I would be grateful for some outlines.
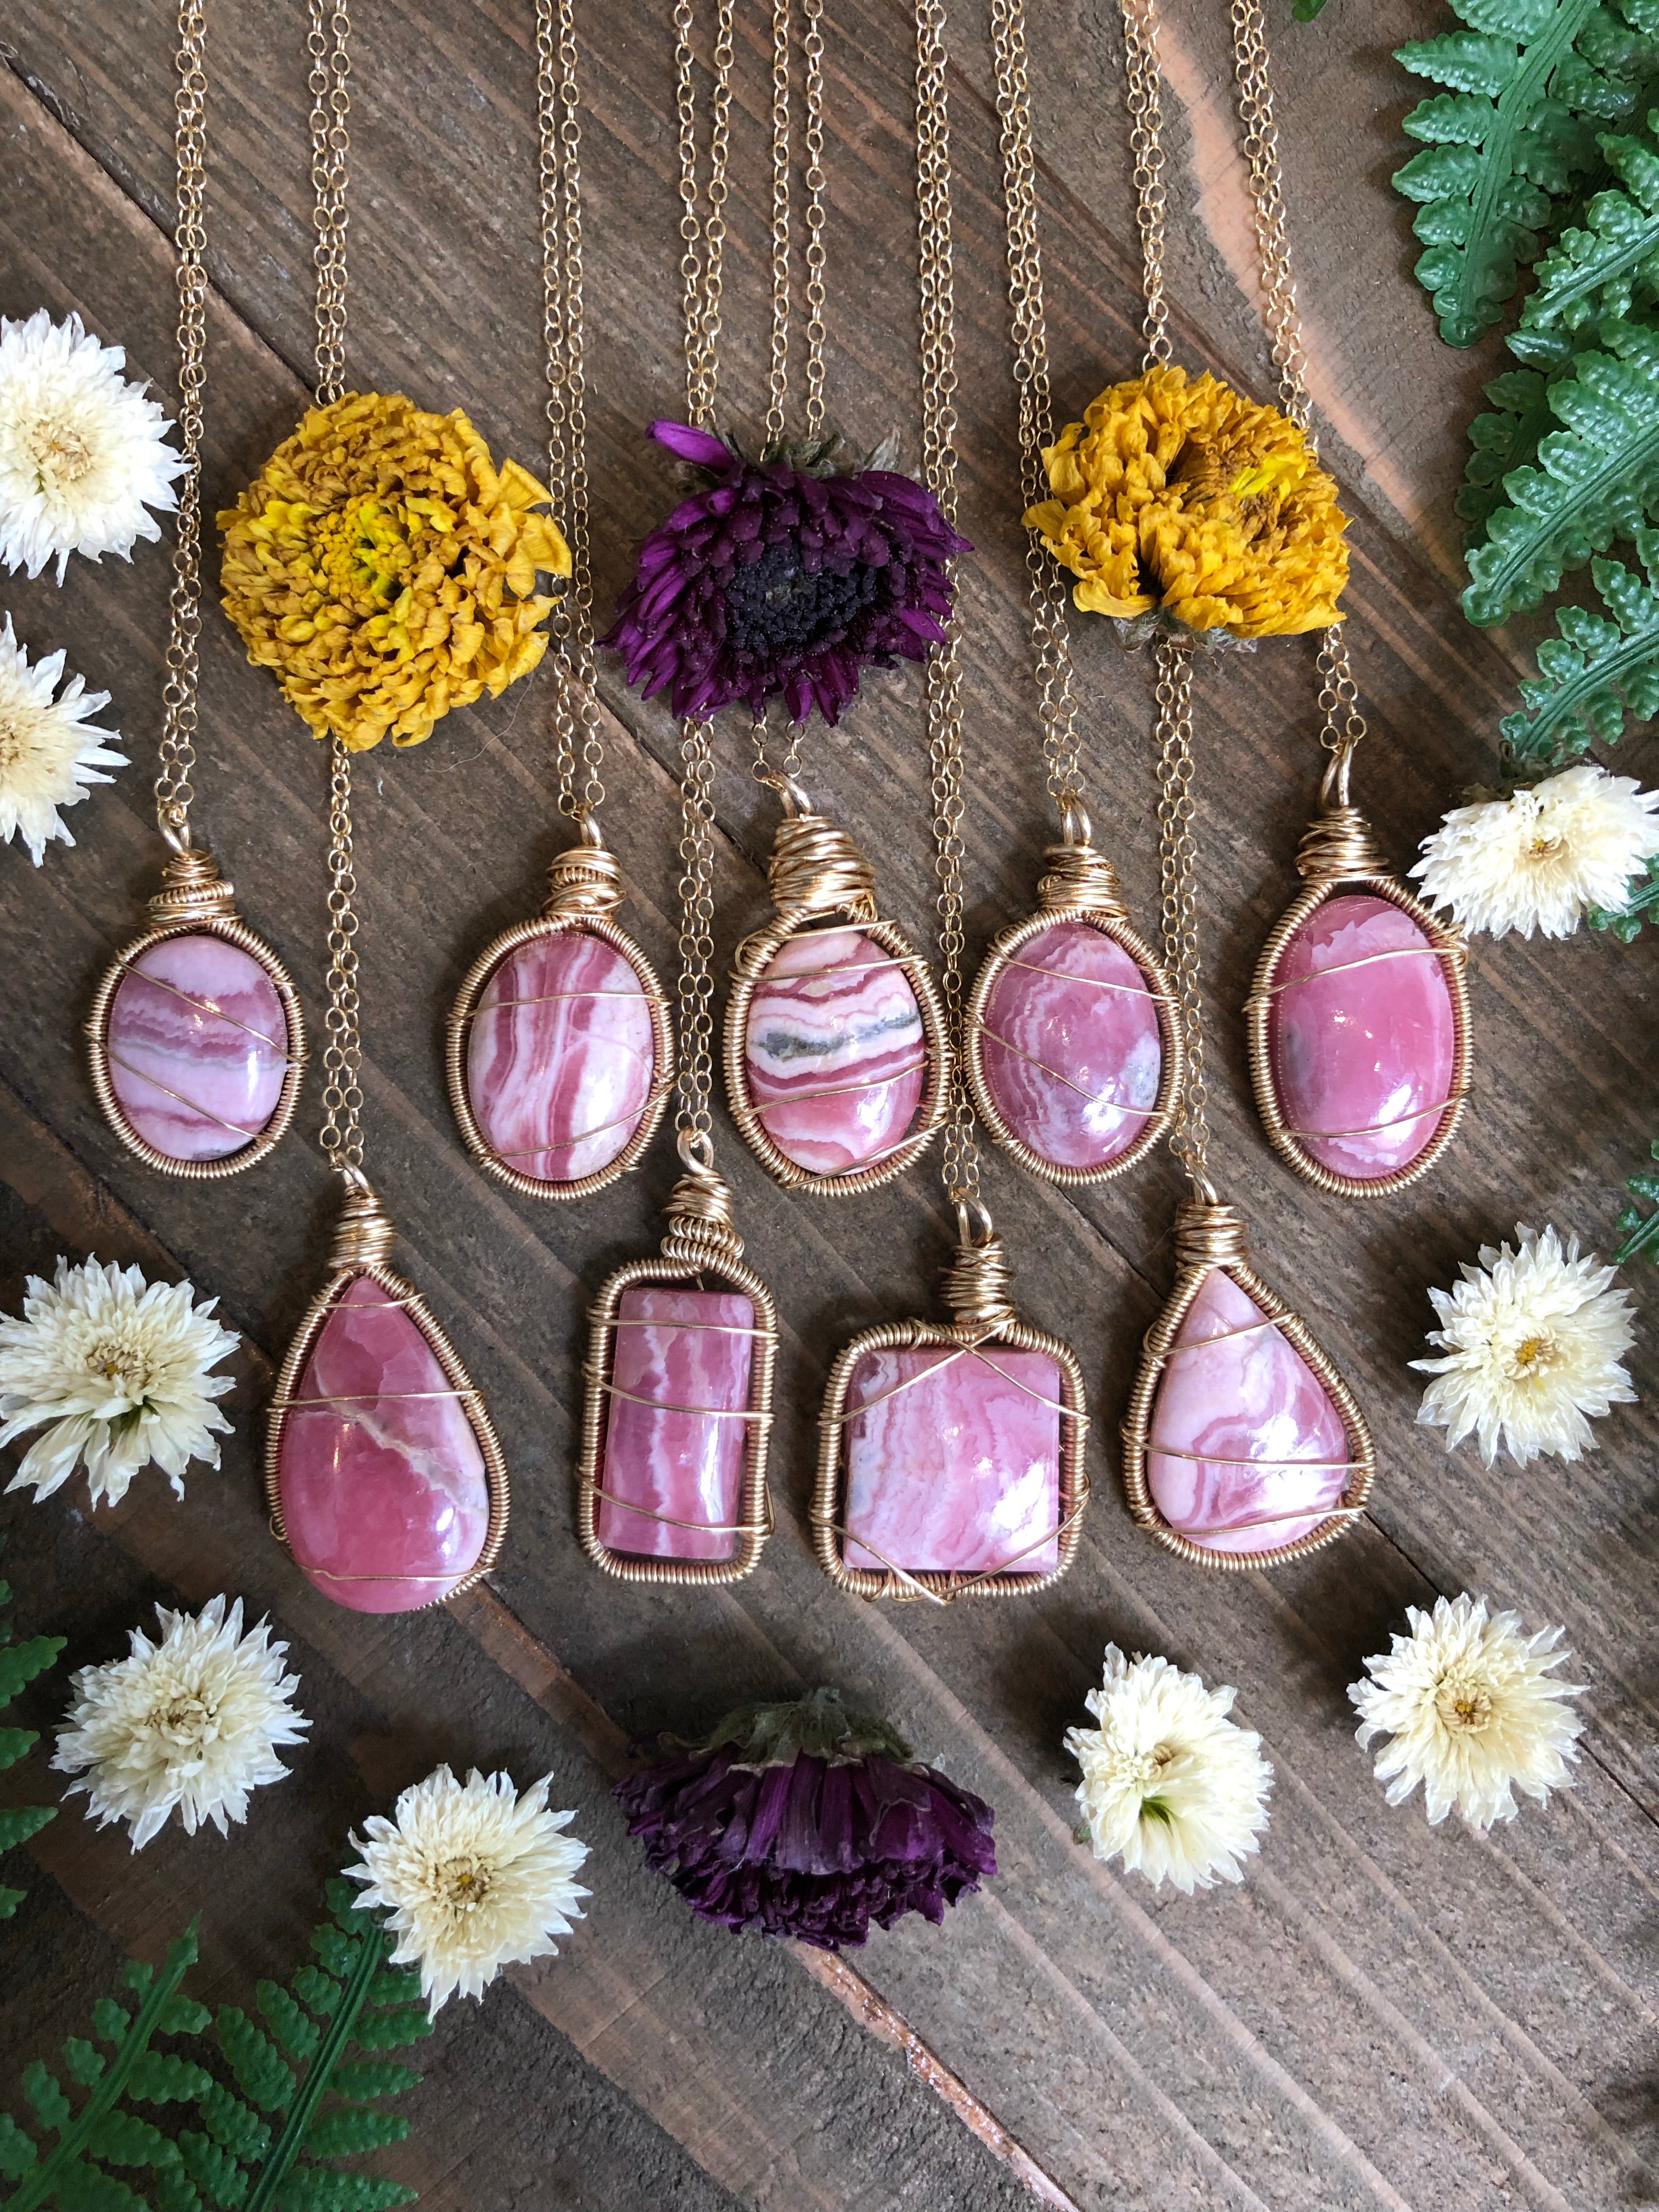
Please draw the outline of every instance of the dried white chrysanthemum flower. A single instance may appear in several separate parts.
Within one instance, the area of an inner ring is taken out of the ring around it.
[[[0,560],[10,573],[22,568],[31,579],[54,561],[61,584],[71,552],[98,561],[106,551],[127,558],[137,538],[159,539],[160,526],[149,509],[173,510],[177,502],[172,486],[187,464],[164,436],[173,426],[143,386],[124,379],[125,351],[103,346],[74,313],[59,325],[41,308],[23,323],[0,319]]]
[[[1376,1759],[1374,1770],[1390,1804],[1402,1803],[1422,1781],[1429,1822],[1437,1825],[1454,1808],[1479,1832],[1516,1814],[1515,1788],[1544,1802],[1551,1788],[1571,1786],[1582,1721],[1571,1705],[1586,1686],[1549,1680],[1549,1672],[1571,1655],[1557,1648],[1565,1630],[1556,1626],[1528,1638],[1513,1611],[1488,1616],[1486,1600],[1465,1594],[1452,1601],[1439,1597],[1431,1613],[1409,1607],[1410,1634],[1393,1634],[1391,1652],[1366,1660],[1367,1679],[1350,1686],[1348,1695],[1362,1718],[1357,1741],[1366,1749],[1378,1735],[1390,1739]]]
[[[1157,1887],[1167,1878],[1184,1892],[1243,1879],[1242,1860],[1259,1849],[1258,1835],[1267,1827],[1273,1770],[1261,1753],[1261,1738],[1228,1718],[1237,1692],[1230,1686],[1210,1692],[1198,1675],[1182,1671],[1161,1656],[1139,1656],[1131,1662],[1115,1644],[1105,1650],[1103,1688],[1090,1692],[1085,1701],[1099,1726],[1068,1729],[1065,1746],[1083,1767],[1084,1779],[1077,1791],[1096,1856],[1105,1861],[1120,1855],[1126,1869],[1139,1871]]]
[[[192,1459],[219,1466],[216,1432],[228,1432],[231,1425],[212,1402],[234,1387],[234,1376],[208,1371],[236,1348],[238,1339],[212,1318],[216,1298],[196,1305],[191,1284],[147,1284],[140,1268],[59,1259],[54,1285],[29,1277],[22,1317],[0,1316],[0,1445],[43,1424],[50,1424],[27,1450],[7,1489],[33,1486],[37,1503],[60,1488],[84,1457],[92,1504],[119,1503],[135,1474],[153,1461],[168,1475],[176,1495],[183,1496],[182,1472]]]
[[[53,696],[65,665],[63,650],[33,664],[15,638],[9,613],[0,633],[0,843],[19,836],[37,866],[41,864],[47,842],[56,838],[72,847],[75,841],[58,811],[82,801],[90,787],[115,781],[99,769],[128,765],[128,757],[102,743],[121,733],[89,725],[89,719],[109,703],[108,692],[87,693],[82,677],[73,675],[58,697]]]
[[[221,1595],[194,1617],[157,1607],[161,1634],[155,1644],[135,1628],[129,1657],[82,1669],[73,1679],[75,1701],[58,1735],[52,1767],[80,1777],[64,1794],[87,1793],[88,1818],[129,1824],[135,1851],[151,1840],[177,1808],[187,1834],[210,1820],[222,1833],[246,1819],[248,1792],[289,1771],[275,1756],[276,1747],[297,1742],[311,1724],[289,1702],[299,1679],[283,1671],[286,1644],[271,1644],[266,1620],[243,1636],[241,1600],[229,1607]]]
[[[587,1855],[586,1845],[562,1833],[574,1814],[546,1810],[550,1775],[518,1796],[507,1772],[484,1777],[474,1769],[463,1786],[445,1765],[399,1796],[392,1820],[376,1815],[366,1821],[366,1837],[350,1838],[363,1860],[344,1872],[366,1886],[357,1905],[391,1908],[386,1925],[398,1938],[392,1962],[417,1965],[432,2014],[454,1993],[478,1998],[503,1966],[554,1954],[553,1936],[569,1934],[571,1918],[582,1917],[578,1900],[590,1893],[573,1880]]]
[[[1621,1359],[1635,1339],[1627,1291],[1612,1288],[1616,1270],[1591,1255],[1581,1259],[1576,1236],[1565,1244],[1553,1225],[1540,1233],[1522,1224],[1516,1230],[1517,1246],[1481,1247],[1478,1266],[1462,1263],[1463,1280],[1449,1291],[1428,1292],[1442,1326],[1427,1338],[1445,1356],[1410,1364],[1437,1378],[1425,1389],[1417,1419],[1422,1425],[1445,1428],[1448,1451],[1473,1433],[1488,1467],[1503,1449],[1520,1467],[1542,1454],[1575,1461],[1593,1441],[1589,1420],[1637,1397]]]
[[[1613,776],[1595,763],[1580,763],[1499,799],[1454,809],[1422,846],[1423,857],[1412,870],[1428,904],[1449,908],[1457,923],[1500,938],[1514,928],[1529,939],[1535,928],[1549,938],[1572,934],[1589,909],[1621,910],[1650,856],[1659,853],[1659,791],[1642,792],[1634,779]]]

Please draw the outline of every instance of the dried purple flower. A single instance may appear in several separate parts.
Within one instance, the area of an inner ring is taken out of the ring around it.
[[[996,1870],[992,1808],[933,1769],[913,1763],[908,1745],[882,1722],[846,1711],[836,1692],[822,1689],[797,1703],[747,1707],[732,1714],[702,1744],[681,1746],[615,1787],[632,1833],[643,1838],[647,1865],[668,1877],[700,1917],[737,1929],[752,1926],[830,1950],[864,1942],[872,1921],[885,1928],[912,1910],[939,1923],[946,1906]]]
[[[892,667],[898,657],[920,661],[943,636],[955,592],[947,562],[972,548],[945,521],[934,495],[908,477],[876,465],[844,471],[838,435],[776,450],[753,462],[708,430],[660,420],[651,424],[651,436],[707,474],[708,486],[684,501],[641,546],[635,580],[625,589],[604,644],[624,656],[628,678],[649,697],[667,690],[677,716],[707,716],[741,699],[758,718],[771,698],[783,697],[792,722],[805,722],[814,705],[831,725],[857,693],[864,666]]]

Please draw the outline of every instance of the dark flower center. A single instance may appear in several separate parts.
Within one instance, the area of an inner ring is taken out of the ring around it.
[[[808,651],[844,635],[860,612],[877,604],[882,571],[865,562],[854,562],[845,574],[830,568],[805,570],[795,545],[785,544],[769,547],[756,562],[735,569],[724,586],[727,650],[738,660],[768,660]]]

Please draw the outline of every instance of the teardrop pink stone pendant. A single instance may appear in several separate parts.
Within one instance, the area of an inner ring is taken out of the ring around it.
[[[1246,1007],[1252,1081],[1265,1133],[1285,1163],[1325,1193],[1351,1198],[1388,1197],[1425,1175],[1454,1139],[1468,1096],[1471,1053],[1465,945],[1460,932],[1437,920],[1387,867],[1362,814],[1343,801],[1328,804],[1304,837],[1297,864],[1307,884],[1265,943]]]
[[[823,1196],[859,1195],[890,1182],[919,1158],[946,1117],[953,1055],[945,1018],[930,970],[895,923],[878,916],[871,867],[844,831],[812,811],[793,784],[785,797],[794,810],[779,824],[768,871],[775,916],[738,946],[725,1025],[724,1060],[728,1106],[741,1134],[764,1166],[784,1188]]]
[[[92,1085],[101,1110],[125,1146],[157,1172],[192,1180],[216,1180],[240,1172],[264,1158],[287,1130],[297,1103],[307,1051],[298,993],[277,955],[243,922],[235,908],[234,889],[204,849],[173,850],[164,867],[161,890],[149,902],[152,926],[121,950],[100,981],[86,1024]]]
[[[360,1177],[349,1186],[331,1257],[331,1276],[309,1306],[284,1358],[270,1410],[264,1472],[272,1529],[315,1587],[344,1607],[372,1613],[404,1613],[438,1603],[475,1583],[494,1565],[506,1536],[509,1486],[500,1443],[485,1407],[448,1339],[414,1287],[386,1267],[395,1231],[374,1194]]]
[[[773,1523],[767,1476],[777,1340],[776,1307],[764,1282],[744,1261],[726,1185],[714,1169],[708,1138],[688,1134],[680,1144],[686,1170],[668,1200],[669,1228],[658,1258],[626,1263],[604,1283],[592,1306],[576,1501],[577,1534],[585,1553],[605,1571],[622,1580],[657,1584],[730,1583],[746,1577],[757,1565]]]
[[[1110,863],[1089,843],[1086,819],[1074,811],[1067,819],[1068,841],[1047,849],[1048,871],[1038,882],[1038,911],[1004,928],[989,946],[968,1000],[964,1018],[965,1073],[975,1106],[991,1138],[1029,1171],[1064,1187],[1097,1184],[1124,1173],[1143,1158],[1169,1127],[1184,1071],[1182,1042],[1168,975],[1151,950],[1130,926]]]
[[[544,1200],[582,1199],[605,1188],[639,1163],[660,1122],[673,1077],[672,1035],[666,998],[646,955],[612,918],[624,895],[618,863],[585,823],[583,842],[556,856],[550,872],[550,895],[540,916],[501,933],[478,956],[462,982],[447,1025],[447,1071],[452,1105],[463,1139],[479,1166],[522,1195]]]
[[[1366,1504],[1375,1474],[1375,1453],[1369,1429],[1352,1395],[1308,1328],[1249,1265],[1244,1222],[1232,1209],[1211,1200],[1189,1199],[1180,1207],[1176,1231],[1177,1276],[1170,1297],[1148,1334],[1123,1429],[1123,1477],[1132,1517],[1168,1548],[1196,1565],[1238,1569],[1277,1565],[1306,1555],[1343,1534]]]

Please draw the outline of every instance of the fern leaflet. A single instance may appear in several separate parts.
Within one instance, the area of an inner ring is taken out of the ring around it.
[[[1546,640],[1537,649],[1538,677],[1521,681],[1524,708],[1504,717],[1499,728],[1508,761],[1525,764],[1528,773],[1562,767],[1583,754],[1595,740],[1613,744],[1623,735],[1627,714],[1643,722],[1659,714],[1659,531],[1643,527],[1635,536],[1646,580],[1610,558],[1593,561],[1591,575],[1609,613],[1572,605],[1558,613],[1559,636]]]
[[[1659,60],[1642,22],[1648,0],[1625,0],[1621,13],[1604,0],[1453,0],[1455,11],[1468,28],[1397,48],[1396,58],[1412,73],[1448,88],[1422,101],[1404,118],[1403,128],[1425,147],[1394,175],[1395,188],[1419,204],[1413,228],[1425,247],[1414,272],[1431,294],[1443,337],[1452,345],[1468,346],[1499,319],[1517,287],[1519,267],[1535,259],[1553,202],[1598,164],[1595,123],[1624,123],[1638,111],[1638,77]]]
[[[1629,1179],[1627,1188],[1635,1198],[1648,1201],[1654,1210],[1644,1213],[1637,1205],[1625,1208],[1618,1217],[1618,1226],[1624,1237],[1613,1256],[1615,1264],[1621,1265],[1640,1255],[1659,1263],[1659,1171],[1644,1170]],[[1659,1139],[1650,1145],[1651,1157],[1659,1163]]]
[[[1518,335],[1524,359],[1528,336],[1575,331],[1608,316],[1626,316],[1638,299],[1650,304],[1659,284],[1659,149],[1653,141],[1659,130],[1659,112],[1648,117],[1648,135],[1602,136],[1598,143],[1609,165],[1626,189],[1601,191],[1590,200],[1585,210],[1585,228],[1568,227],[1537,267],[1537,288],[1526,302]]]
[[[38,1637],[14,1643],[9,1620],[0,1620],[0,1709],[11,1702],[25,1686],[54,1664],[67,1639],[62,1638]],[[0,1855],[27,1841],[56,1816],[57,1807],[25,1805],[0,1809]],[[39,1740],[39,1731],[0,1726],[0,1771],[9,1768],[27,1756]],[[11,1917],[26,1893],[21,1889],[0,1886],[0,1920]],[[9,1584],[0,1580],[0,1607],[9,1607],[12,1594]]]
[[[171,1948],[162,1972],[130,1964],[125,1980],[140,1999],[136,2011],[106,1997],[94,2008],[94,2029],[112,2056],[77,2037],[64,2045],[64,2070],[82,2100],[39,2061],[21,2078],[33,2125],[0,2112],[0,2176],[17,2185],[0,2203],[11,2212],[388,2212],[415,2197],[404,2184],[332,2164],[401,2141],[409,2124],[381,2103],[420,2081],[414,2069],[370,2054],[405,2045],[431,2030],[428,2014],[416,2003],[419,1977],[387,1965],[387,1938],[379,1919],[356,1909],[351,1885],[337,1881],[328,1888],[331,1918],[313,1932],[312,1948],[326,1969],[307,1964],[284,1985],[262,1981],[256,1999],[270,2034],[233,2006],[211,2014],[179,1986],[197,1954],[195,1927]],[[195,2039],[199,2056],[152,2048],[159,2035]],[[217,2052],[235,2081],[234,2088],[201,2060]],[[202,2122],[169,2131],[168,2106]]]

